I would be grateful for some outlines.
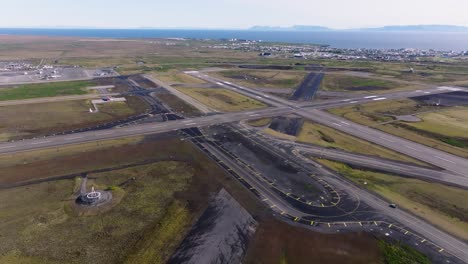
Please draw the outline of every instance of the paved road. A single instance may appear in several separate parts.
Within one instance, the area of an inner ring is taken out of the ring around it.
[[[144,77],[155,83],[160,86],[167,90],[174,95],[178,97],[182,100],[188,103],[197,109],[202,113],[207,114],[215,112],[217,112],[191,97],[181,92],[174,88],[170,85],[163,82],[149,75],[145,75]]]
[[[388,216],[404,226],[421,235],[426,239],[437,245],[441,249],[448,251],[457,258],[463,261],[468,261],[468,246],[463,242],[456,238],[417,218],[405,211],[397,209],[393,209],[388,206],[388,202],[346,181],[323,168],[320,173],[329,184],[348,193],[357,197],[359,201],[365,203],[384,215]],[[272,190],[269,186],[247,171],[240,165],[218,149],[208,144],[203,145],[213,154],[231,168],[259,193],[263,201],[270,205],[270,208],[282,214],[290,215],[294,219],[305,219],[303,218],[315,219],[317,215],[305,213],[294,207],[276,192]],[[352,215],[350,219],[358,221],[363,219],[355,219]],[[287,154],[281,151],[275,151],[278,153]],[[331,218],[329,222],[334,222]]]
[[[307,119],[323,125],[325,125],[354,136],[376,144],[396,151],[417,159],[463,176],[468,177],[468,160],[421,144],[417,143],[371,128],[351,122],[350,121],[325,112],[314,109],[310,109],[306,111],[298,111],[296,114],[300,115]]]
[[[372,169],[403,175],[430,181],[434,181],[466,188],[468,188],[468,177],[460,176],[449,172],[436,170],[432,169],[391,160],[370,156],[347,152],[339,150],[313,146],[293,145],[301,153],[307,153],[312,155],[312,156],[324,158],[349,164]]]
[[[294,113],[304,118],[335,129],[387,148],[391,149],[452,172],[468,177],[468,160],[448,153],[444,152],[407,140],[400,138],[378,130],[354,123],[350,121],[325,112],[317,109],[335,107],[344,105],[409,97],[440,93],[445,93],[449,91],[459,91],[465,89],[450,87],[440,87],[423,90],[401,92],[384,95],[372,95],[361,97],[355,100],[351,99],[337,100],[328,102],[301,104],[297,105],[293,102],[288,101],[274,96],[268,95],[256,90],[220,80],[199,72],[186,72],[193,76],[209,81],[254,98],[265,103],[278,107],[288,106],[295,109]]]
[[[117,93],[107,93],[105,94],[94,94],[78,95],[64,96],[50,97],[38,98],[30,99],[16,100],[0,101],[0,106],[25,105],[28,104],[46,103],[57,102],[66,101],[83,100],[88,99],[101,98],[107,96],[113,96],[120,95]]]
[[[77,133],[69,135],[47,137],[0,144],[0,154],[5,154],[37,149],[63,146],[64,145],[75,144],[87,142],[118,138],[161,133],[177,130],[190,127],[201,127],[225,123],[235,122],[248,119],[270,117],[292,113],[292,109],[284,106],[279,108],[270,108],[254,111],[249,111],[233,113],[213,115],[195,118],[158,123],[143,124],[121,128],[116,128],[87,132]]]

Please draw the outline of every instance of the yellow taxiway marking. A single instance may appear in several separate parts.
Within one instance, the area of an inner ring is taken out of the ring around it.
[[[331,227],[330,223],[327,223],[329,228]]]
[[[346,228],[347,226],[347,225],[344,221],[343,223]]]
[[[285,194],[288,196],[290,196],[290,193]]]
[[[361,222],[359,222],[360,226],[363,226]]]
[[[285,215],[286,214],[283,210],[283,212],[281,212],[281,215]]]
[[[272,208],[276,207],[276,205],[271,205],[270,208]]]
[[[377,226],[378,225],[376,221],[374,221],[374,224]]]
[[[426,239],[424,239],[420,241],[422,242],[420,243],[424,243],[426,240]]]
[[[261,201],[268,201],[270,199],[266,198]]]
[[[320,205],[323,207],[325,207],[323,203]]]
[[[299,197],[295,200],[300,200],[302,198]]]
[[[250,187],[250,190],[254,190],[255,188],[254,187]]]
[[[407,231],[404,233],[405,235],[409,233],[409,231]]]
[[[391,224],[387,227],[390,228],[392,227],[392,224]]]
[[[295,217],[294,221],[296,221],[296,223],[299,219],[299,217]]]
[[[444,249],[442,247],[439,251],[439,253],[444,251]]]
[[[311,205],[312,205],[312,202],[309,202],[306,204]]]
[[[314,221],[312,221],[311,220],[310,225],[313,225],[314,223]]]

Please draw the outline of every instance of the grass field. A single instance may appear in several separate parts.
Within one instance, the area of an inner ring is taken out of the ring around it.
[[[468,239],[468,205],[465,201],[468,194],[468,191],[459,188],[446,186],[441,184],[428,182],[386,174],[353,169],[344,164],[325,160],[319,161],[326,166],[331,168],[360,185],[377,193],[390,201],[433,224],[451,233],[464,239]]]
[[[214,73],[209,73],[211,75],[225,79],[241,85],[254,88],[258,87],[263,88],[295,88],[300,84],[307,74],[307,72],[295,71],[288,71],[266,70],[229,70],[227,71],[222,71]]]
[[[129,97],[127,102],[116,102],[99,105],[99,113],[89,113],[90,103],[86,100],[55,102],[23,105],[7,106],[0,107],[0,141],[2,141],[30,136],[35,136],[54,133],[62,131],[72,130],[81,127],[86,127],[123,118],[144,112],[146,106],[137,98]]]
[[[409,125],[419,129],[446,136],[451,137],[466,137],[468,140],[468,107],[460,107],[433,113],[426,113],[418,115],[424,122],[410,123]]]
[[[368,78],[352,76],[343,75],[339,74],[326,74],[321,86],[321,90],[326,91],[330,91],[367,93],[385,92],[396,88],[400,88],[402,85],[394,82],[383,80]]]
[[[418,164],[424,164],[412,158],[379,146],[354,137],[352,136],[321,125],[305,121],[296,140],[299,142],[308,143],[326,147],[335,148],[358,153],[396,160],[415,163]]]
[[[379,243],[379,247],[382,252],[384,261],[385,264],[405,264],[409,263],[420,264],[430,264],[431,262],[427,257],[414,249],[406,245],[397,243],[390,243],[380,239]]]
[[[179,86],[178,90],[190,96],[196,100],[202,103],[211,108],[224,112],[235,112],[239,111],[259,109],[267,107],[267,105],[255,100],[240,94],[231,91],[226,89],[208,88],[180,88]]]
[[[408,99],[401,100],[393,100],[382,102],[376,102],[360,105],[351,106],[329,110],[330,112],[361,124],[374,127],[388,133],[414,141],[456,155],[464,157],[468,157],[468,133],[467,120],[468,107],[452,107],[443,109],[434,106],[419,104],[418,102]],[[421,122],[413,123],[409,123],[398,121],[386,124],[379,124],[385,122],[391,121],[394,119],[387,115],[407,115],[409,114],[415,114],[423,120]]]
[[[27,180],[35,180],[63,174],[134,163],[154,159],[150,164],[98,173],[89,174],[88,189],[92,186],[111,190],[120,201],[110,209],[103,210],[96,214],[84,214],[82,209],[73,206],[74,197],[73,192],[79,182],[74,179],[65,180],[57,180],[0,190],[0,198],[13,197],[0,205],[0,231],[2,235],[0,242],[0,263],[20,264],[25,263],[43,264],[48,263],[164,263],[184,237],[188,229],[205,208],[211,194],[217,192],[222,186],[239,198],[239,202],[254,213],[257,205],[249,200],[250,195],[236,182],[232,180],[217,166],[189,143],[168,135],[161,135],[157,137],[129,139],[125,141],[114,140],[98,144],[93,143],[64,147],[59,150],[51,149],[5,156],[0,156],[2,169],[0,178],[3,183],[12,183]]]
[[[88,92],[85,88],[93,86],[95,84],[91,81],[74,81],[72,82],[53,82],[49,83],[33,84],[23,85],[13,88],[5,88],[0,89],[0,101],[10,100],[33,99],[31,98],[50,97],[72,95],[80,95],[85,94]]]
[[[255,127],[263,127],[267,126],[271,123],[272,119],[270,118],[261,118],[263,119],[250,120],[246,123],[249,125]]]

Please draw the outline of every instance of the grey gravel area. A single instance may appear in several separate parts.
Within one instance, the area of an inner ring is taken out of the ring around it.
[[[192,228],[188,235],[177,249],[175,254],[171,258],[168,263],[191,263],[196,264],[203,263],[222,264],[220,263],[232,264],[241,263],[248,247],[249,241],[255,233],[258,224],[246,210],[231,196],[223,188],[210,202],[208,207]]]

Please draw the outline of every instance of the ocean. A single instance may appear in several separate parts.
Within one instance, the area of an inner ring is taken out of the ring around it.
[[[329,45],[336,48],[361,48],[384,49],[414,48],[421,49],[433,49],[443,51],[463,51],[468,50],[468,33],[419,32],[370,32],[348,31],[321,32],[275,31],[228,30],[182,30],[148,29],[0,29],[0,34],[17,35],[64,36],[83,37],[120,38],[185,38],[208,39],[228,39],[235,38],[239,39],[258,40],[273,42],[316,44]]]

